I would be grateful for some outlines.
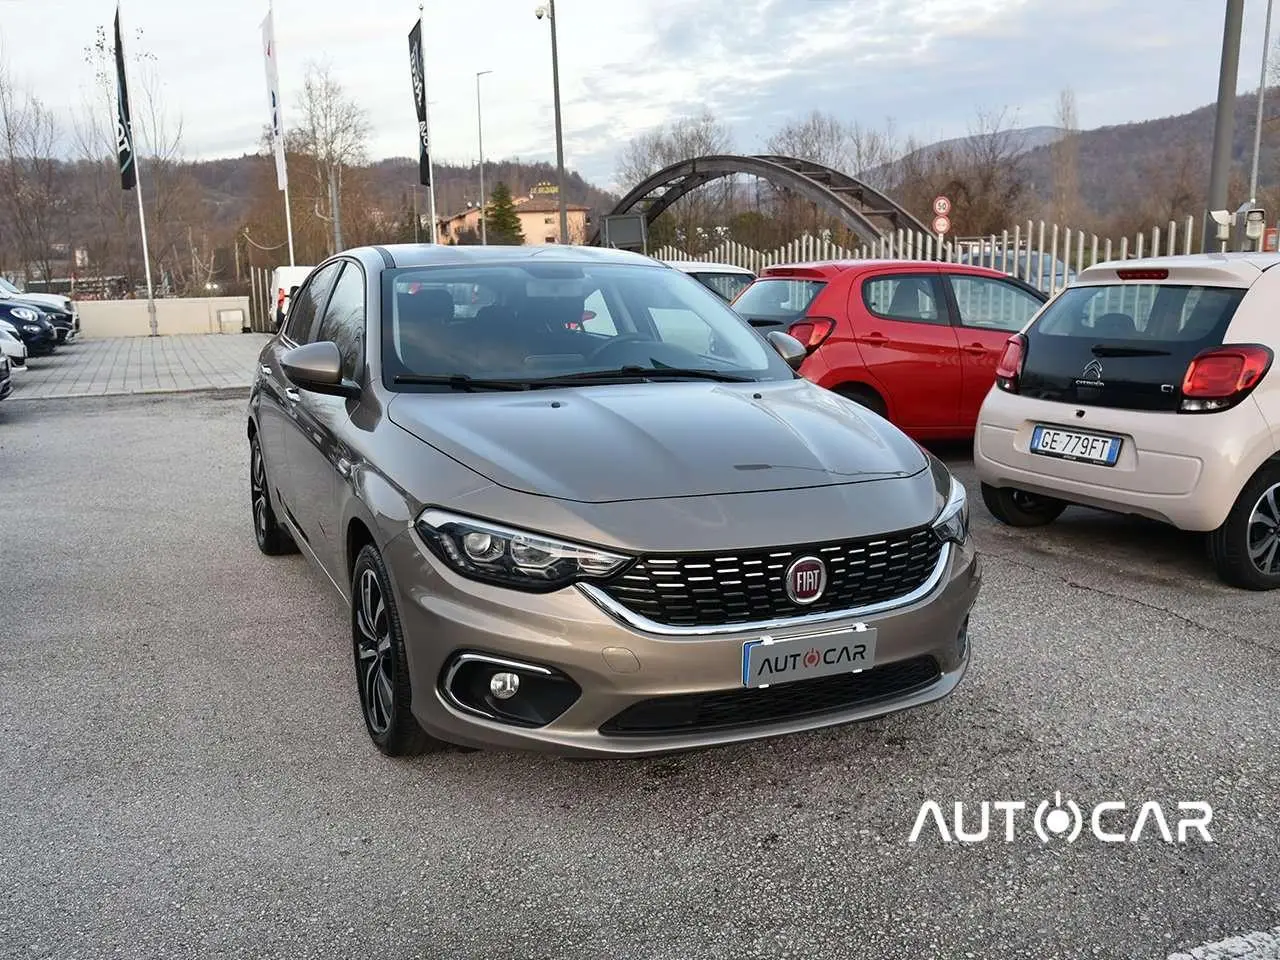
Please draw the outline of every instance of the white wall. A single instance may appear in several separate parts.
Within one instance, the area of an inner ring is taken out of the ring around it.
[[[159,298],[155,300],[158,335],[238,333],[249,326],[249,297],[216,297],[212,298]],[[145,299],[107,301],[77,301],[81,324],[81,337],[88,338],[150,336],[150,317]]]

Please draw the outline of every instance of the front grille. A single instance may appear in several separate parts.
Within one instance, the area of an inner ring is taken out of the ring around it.
[[[619,736],[642,736],[698,732],[748,727],[836,712],[913,692],[936,682],[942,674],[937,662],[932,656],[923,656],[879,666],[867,671],[816,678],[762,688],[749,688],[654,698],[634,704],[613,717],[600,728],[601,734]]]
[[[937,563],[943,545],[929,527],[869,538],[735,553],[645,557],[599,588],[628,610],[664,625],[689,627],[726,625],[832,612],[893,600],[912,592],[926,582]],[[799,606],[788,598],[784,582],[785,570],[794,559],[809,555],[821,558],[827,566],[827,586],[818,601]]]

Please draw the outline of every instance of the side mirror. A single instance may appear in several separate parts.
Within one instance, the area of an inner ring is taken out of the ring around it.
[[[342,375],[342,356],[336,344],[332,340],[307,344],[290,349],[281,358],[281,366],[287,378],[300,388],[316,393],[355,398],[360,392],[359,385],[352,381],[344,379]]]
[[[769,332],[766,336],[769,342],[793,371],[798,369],[803,363],[808,353],[807,349],[799,340],[784,332],[776,330]]]

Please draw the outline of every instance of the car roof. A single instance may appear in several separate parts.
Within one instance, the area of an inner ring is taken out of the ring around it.
[[[1007,272],[984,266],[942,261],[899,258],[869,258],[862,259],[798,262],[786,264],[777,264],[764,268],[760,274],[760,279],[790,276],[811,276],[829,279],[840,273],[851,270],[863,271],[888,267],[918,269],[923,265],[940,268],[951,273],[1004,278],[1010,277]]]
[[[717,262],[664,260],[662,262],[676,269],[686,273],[701,272],[715,272],[747,276],[755,276],[754,271],[731,264]]]
[[[642,254],[612,248],[576,245],[544,244],[540,245],[457,245],[404,243],[361,248],[346,252],[355,255],[367,252],[380,257],[385,251],[384,264],[389,257],[393,267],[437,266],[519,262],[537,258],[541,262],[580,263],[599,262],[663,267],[661,262]]]
[[[1093,265],[1078,274],[1075,285],[1102,283],[1151,282],[1151,277],[1127,277],[1123,275],[1133,271],[1167,270],[1167,282],[1200,283],[1242,287],[1249,287],[1264,271],[1280,265],[1280,253],[1262,252],[1226,252],[1176,255],[1107,261]]]

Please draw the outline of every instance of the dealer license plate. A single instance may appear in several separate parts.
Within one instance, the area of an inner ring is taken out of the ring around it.
[[[876,629],[862,624],[852,627],[801,636],[776,638],[766,637],[744,642],[742,659],[742,680],[745,687],[760,687],[869,669],[875,663]]]
[[[1031,453],[1110,466],[1116,465],[1122,444],[1121,438],[1059,429],[1038,424],[1034,429],[1030,446]]]

